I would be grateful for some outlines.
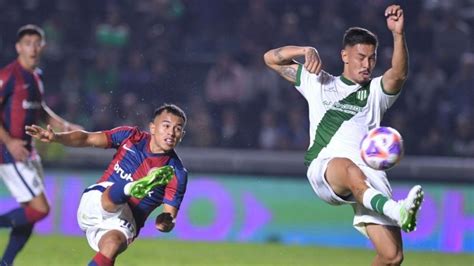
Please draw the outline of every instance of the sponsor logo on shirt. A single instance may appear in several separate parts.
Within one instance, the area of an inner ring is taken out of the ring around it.
[[[125,144],[123,146],[124,149],[133,153],[135,153],[135,151],[133,150]]]
[[[114,171],[123,179],[131,182],[134,181],[130,173],[126,173],[123,168],[121,168],[117,161],[116,164],[114,166]]]
[[[362,107],[349,104],[344,104],[337,102],[330,108],[333,110],[335,110],[354,115],[361,111],[362,109]]]

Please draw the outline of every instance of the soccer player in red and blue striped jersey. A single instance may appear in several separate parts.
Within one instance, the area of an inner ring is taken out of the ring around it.
[[[155,110],[153,119],[149,126],[150,132],[145,132],[133,127],[122,126],[109,130],[96,132],[76,131],[57,133],[52,130],[50,126],[46,129],[34,125],[26,127],[26,133],[44,142],[57,142],[67,146],[80,147],[90,146],[101,148],[113,148],[117,150],[107,169],[97,183],[87,188],[84,192],[79,206],[77,219],[81,228],[86,234],[89,244],[97,253],[89,265],[113,265],[117,255],[124,251],[138,234],[148,216],[154,209],[163,204],[163,211],[156,219],[156,228],[163,232],[169,232],[174,228],[175,220],[186,190],[187,180],[187,171],[174,150],[183,137],[186,120],[185,113],[175,105],[166,104]]]
[[[34,224],[48,215],[49,206],[44,193],[42,168],[40,163],[40,159],[35,150],[30,137],[24,132],[24,127],[33,123],[37,123],[41,120],[46,121],[55,127],[67,130],[81,128],[76,125],[72,125],[54,113],[43,101],[43,84],[41,78],[41,73],[38,67],[40,56],[45,44],[44,34],[42,29],[34,25],[25,25],[18,30],[16,46],[15,47],[19,57],[0,71],[0,176],[16,200],[22,206],[0,215],[0,228],[11,228],[9,241],[0,261],[0,265],[10,265],[26,243],[30,237]]]

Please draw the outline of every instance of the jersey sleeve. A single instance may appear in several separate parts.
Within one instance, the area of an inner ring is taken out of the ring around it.
[[[167,204],[179,209],[185,194],[187,185],[187,178],[188,174],[185,169],[175,169],[175,175],[168,185],[166,186],[165,190],[165,194],[163,199],[163,203]]]
[[[400,94],[400,91],[396,94],[389,94],[385,91],[383,87],[382,76],[380,76],[373,79],[371,85],[370,84],[371,88],[373,94],[374,93],[376,97],[376,98],[380,104],[381,111],[384,112],[388,110],[394,103],[398,98]]]
[[[303,65],[299,64],[298,65],[295,86],[295,88],[306,98],[307,98],[309,86],[311,83],[311,74],[305,69]]]
[[[110,148],[118,148],[124,140],[125,140],[134,134],[138,133],[139,132],[138,128],[134,127],[124,126],[120,126],[122,127],[117,127],[113,129],[109,130],[103,131],[106,135],[108,143],[107,147]]]
[[[318,74],[311,73],[306,70],[303,65],[299,64],[298,66],[295,87],[302,95],[308,102],[309,104],[313,104],[315,100],[320,98],[321,96],[320,88],[325,85],[329,84],[334,78],[333,76],[326,72],[322,71]]]

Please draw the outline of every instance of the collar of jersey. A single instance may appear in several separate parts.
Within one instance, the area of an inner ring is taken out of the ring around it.
[[[340,79],[344,84],[351,86],[355,85],[359,85],[363,87],[369,83],[370,83],[371,80],[370,80],[363,84],[357,84],[350,80],[345,77],[341,74]]]
[[[348,79],[341,74],[340,79],[343,83],[350,86],[355,85],[357,84],[352,81]]]

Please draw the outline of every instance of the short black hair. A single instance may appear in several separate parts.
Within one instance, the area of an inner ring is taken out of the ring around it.
[[[344,35],[343,40],[343,48],[349,46],[351,47],[357,44],[365,44],[374,45],[377,49],[378,43],[378,39],[376,35],[370,31],[364,28],[358,27],[352,27],[348,29],[347,29]]]
[[[28,24],[19,28],[17,32],[17,42],[18,42],[26,35],[37,35],[41,38],[42,42],[45,42],[45,35],[43,29],[36,25],[32,24]]]
[[[153,117],[153,119],[155,118],[165,111],[166,111],[183,119],[184,123],[185,124],[186,124],[187,118],[185,113],[181,108],[174,104],[168,104],[166,103],[164,104],[156,109],[155,109]]]

